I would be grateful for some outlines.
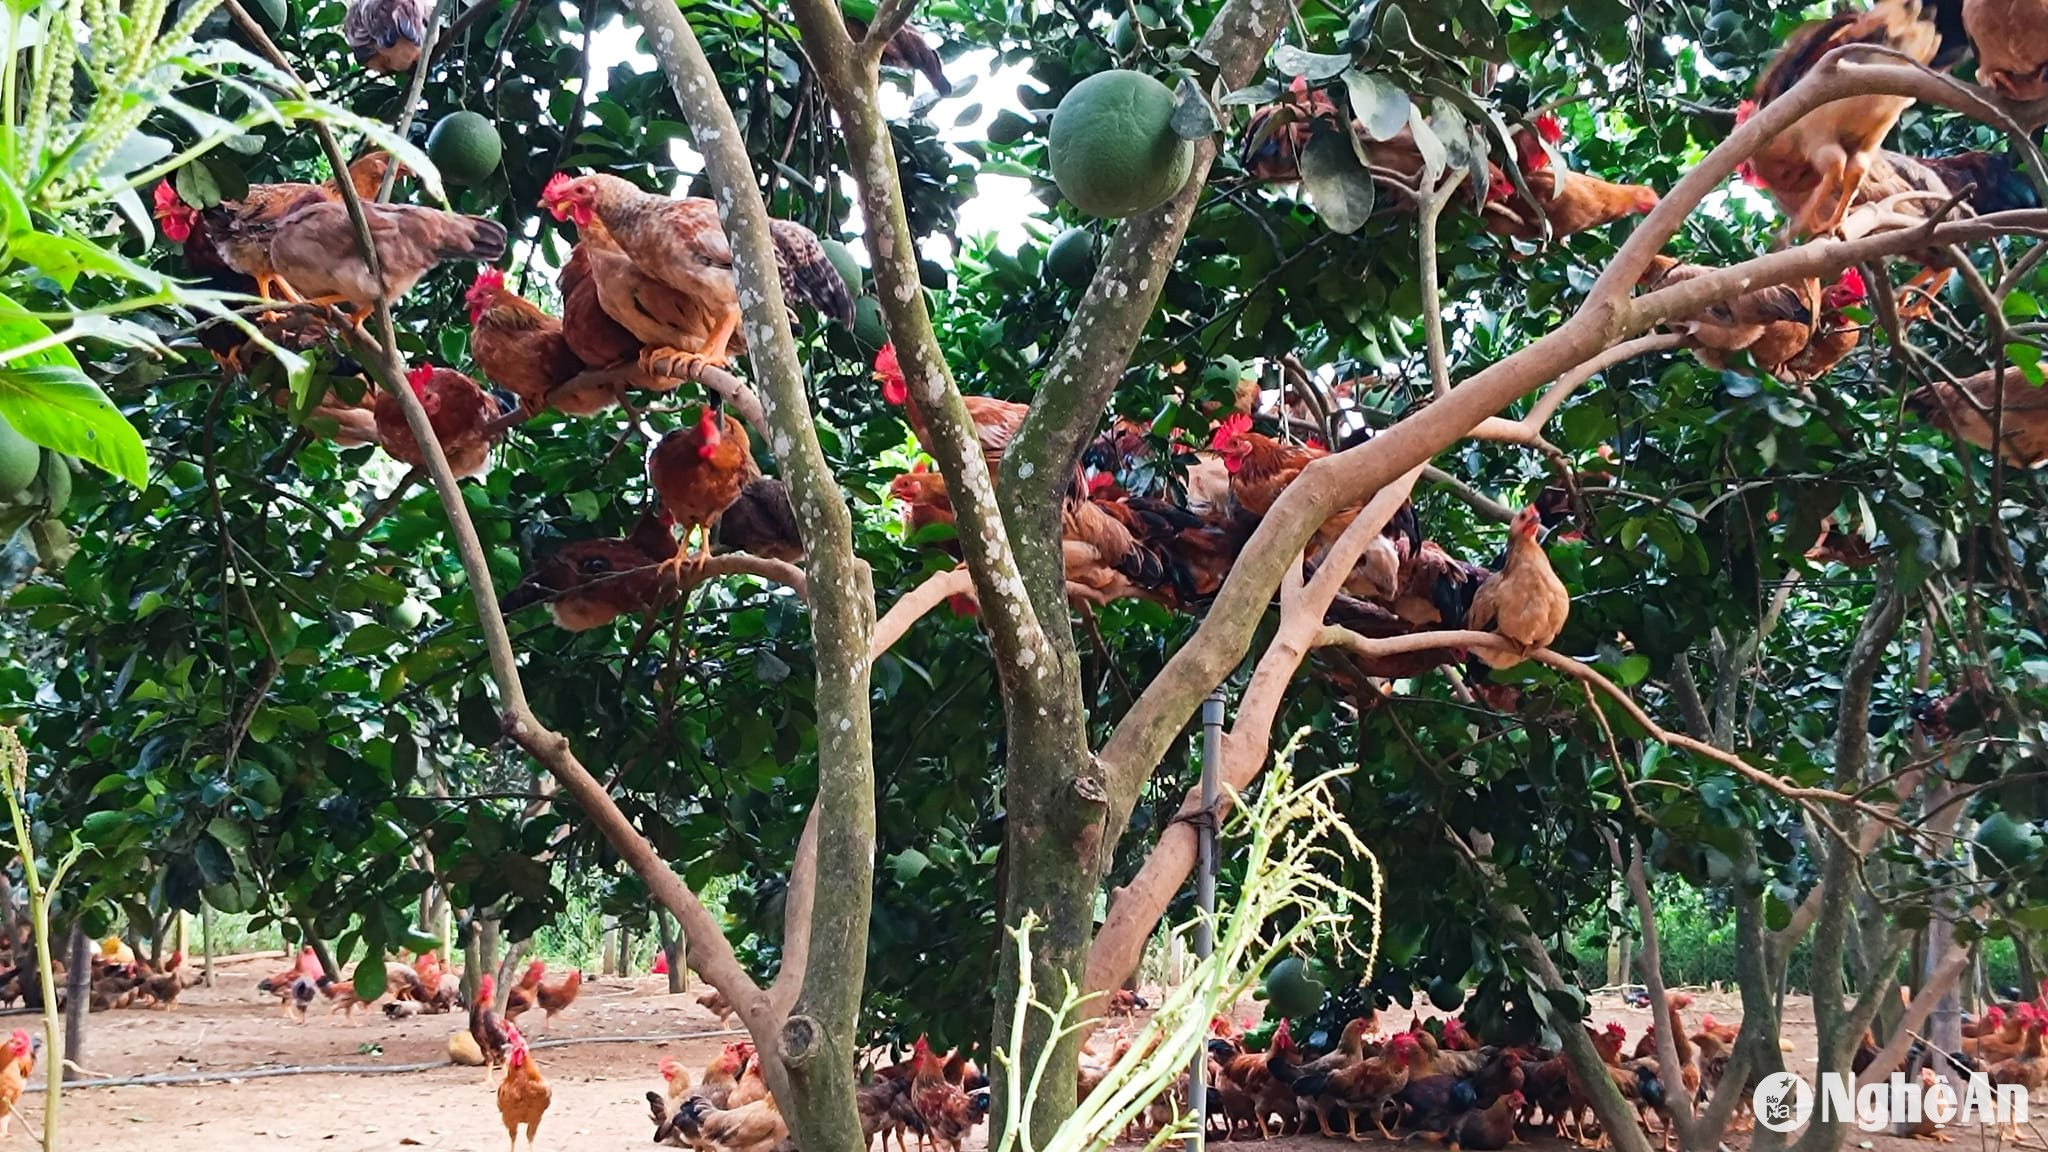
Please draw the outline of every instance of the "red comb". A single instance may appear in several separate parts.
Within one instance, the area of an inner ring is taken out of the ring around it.
[[[1251,418],[1247,413],[1236,412],[1228,416],[1218,425],[1211,442],[1212,449],[1220,448],[1233,438],[1250,431],[1252,424]]]
[[[1858,298],[1863,297],[1866,293],[1866,286],[1858,268],[1853,267],[1845,269],[1838,281],[1838,285]]]
[[[573,178],[564,173],[558,172],[551,177],[543,189],[543,200],[553,200],[566,196],[566,186],[573,182]]]
[[[423,395],[426,387],[432,380],[436,370],[431,364],[423,364],[410,371],[406,378],[407,382],[412,388],[416,395]]]
[[[480,270],[473,284],[471,289],[498,289],[504,284],[504,274],[502,270],[487,266]]]
[[[1542,140],[1553,145],[1561,143],[1564,137],[1564,131],[1560,120],[1554,113],[1544,112],[1536,117],[1534,123],[1537,133]]]
[[[1735,122],[1737,126],[1744,124],[1758,109],[1757,102],[1745,99],[1739,103],[1736,110]]]

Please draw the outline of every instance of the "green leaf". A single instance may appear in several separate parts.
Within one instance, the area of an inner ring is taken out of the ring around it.
[[[100,389],[74,365],[17,363],[0,368],[0,416],[31,441],[60,453],[80,458],[142,489],[147,485],[148,461],[142,438]],[[0,340],[13,342],[24,318],[0,316]]]
[[[1410,104],[1409,113],[1409,126],[1415,143],[1424,163],[1424,188],[1434,186],[1441,177],[1448,160],[1444,144],[1431,127],[1419,107]]]
[[[503,728],[498,714],[488,694],[479,690],[462,696],[458,704],[458,721],[464,737],[479,747],[489,747],[495,745],[503,735]]]
[[[1349,93],[1354,117],[1364,126],[1367,135],[1375,140],[1385,141],[1398,134],[1409,123],[1410,96],[1390,79],[1380,73],[1352,68],[1343,73]]]
[[[1372,178],[1357,158],[1342,131],[1317,130],[1303,150],[1300,164],[1302,184],[1318,216],[1331,231],[1346,235],[1357,231],[1371,215],[1377,194]]]
[[[1275,70],[1291,76],[1301,76],[1312,82],[1331,79],[1346,71],[1353,64],[1350,54],[1324,54],[1310,52],[1290,44],[1281,44],[1272,51],[1271,62]]]
[[[1215,134],[1222,127],[1215,111],[1202,91],[1190,78],[1183,76],[1178,85],[1176,105],[1170,119],[1170,125],[1177,136],[1184,140],[1199,140]]]
[[[173,184],[179,196],[187,205],[203,209],[214,207],[223,200],[222,189],[207,165],[200,163],[190,163],[179,169],[174,177]]]
[[[372,1001],[382,996],[386,990],[387,974],[382,957],[382,948],[372,944],[354,970],[353,977],[354,990],[357,998],[365,1002]]]

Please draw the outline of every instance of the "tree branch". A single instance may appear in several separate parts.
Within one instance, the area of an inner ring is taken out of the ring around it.
[[[1225,740],[1218,811],[1205,814],[1200,788],[1191,789],[1130,882],[1111,893],[1106,914],[1089,953],[1083,991],[1106,992],[1120,986],[1138,966],[1145,944],[1196,863],[1198,826],[1221,818],[1234,797],[1249,787],[1267,762],[1271,733],[1288,686],[1307,653],[1317,645],[1329,607],[1363,551],[1407,499],[1422,470],[1416,469],[1373,497],[1328,552],[1312,580],[1304,580],[1299,556],[1282,579],[1279,624],[1252,676]],[[1106,1008],[1107,997],[1097,996],[1087,1002],[1097,1014]]]
[[[799,1142],[830,1146],[858,1124],[849,1087],[855,1060],[853,1046],[865,976],[875,835],[875,806],[869,695],[874,605],[870,570],[853,551],[850,513],[821,449],[782,289],[769,219],[741,133],[714,69],[681,11],[669,0],[627,0],[690,125],[731,246],[751,367],[766,389],[761,398],[769,442],[790,497],[806,550],[813,644],[816,652],[819,786],[814,809],[831,811],[832,821],[814,826],[817,871],[835,882],[812,892],[803,976],[786,1020],[764,998],[741,1012],[758,1044],[781,1057],[763,1064]],[[843,43],[844,25],[835,20],[833,29]],[[693,953],[696,934],[685,925]]]
[[[1441,214],[1467,176],[1468,169],[1462,164],[1446,170],[1446,176],[1420,205],[1418,231],[1420,295],[1426,342],[1426,351],[1433,396],[1439,398],[1449,394],[1451,388],[1447,347],[1444,333],[1438,274],[1437,229]]]

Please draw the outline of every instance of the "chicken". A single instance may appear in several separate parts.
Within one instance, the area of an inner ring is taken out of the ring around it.
[[[502,271],[488,266],[480,272],[465,297],[472,326],[471,353],[488,379],[518,396],[523,410],[531,415],[549,407],[568,415],[591,415],[615,405],[623,394],[623,382],[601,373],[585,378],[585,364],[564,338],[562,322],[506,288]]]
[[[535,995],[537,1004],[544,1013],[544,1023],[551,1025],[553,1016],[571,1006],[578,997],[584,976],[580,970],[575,970],[559,981],[542,983],[537,987]]]
[[[585,365],[596,368],[631,366],[636,370],[643,345],[639,339],[605,311],[592,268],[593,239],[602,229],[594,223],[573,250],[558,275],[557,286],[563,300],[562,333],[565,343]],[[644,377],[633,382],[638,386],[657,387],[657,381]],[[638,275],[623,258],[619,262],[638,281]],[[616,255],[616,248],[606,250]]]
[[[495,1069],[504,1063],[511,1026],[496,1012],[494,978],[486,973],[480,979],[476,995],[469,1007],[469,1032],[483,1058],[487,1084],[491,1081]]]
[[[1362,1018],[1355,1018],[1345,1024],[1341,1033],[1338,1047],[1325,1055],[1299,1065],[1299,1076],[1295,1081],[1298,1111],[1314,1111],[1320,1135],[1329,1136],[1335,1135],[1328,1124],[1327,1115],[1310,1100],[1301,1090],[1303,1084],[1320,1084],[1325,1076],[1359,1062],[1365,1058],[1363,1046],[1369,1022]]]
[[[595,221],[639,273],[685,297],[714,319],[709,332],[700,337],[659,323],[654,330],[636,330],[634,320],[614,309],[605,290],[605,270],[593,265],[592,271],[609,314],[651,347],[642,353],[643,367],[662,376],[682,376],[691,363],[728,364],[728,344],[739,332],[741,315],[732,252],[713,201],[699,198],[673,199],[644,192],[620,178],[599,174],[575,178],[557,173],[544,188],[542,203],[558,220],[571,220],[582,230]],[[853,320],[853,299],[814,233],[790,221],[774,220],[770,226],[784,292],[849,327]],[[640,313],[642,320],[660,321],[659,314]]]
[[[721,992],[714,988],[708,988],[696,997],[698,1005],[716,1016],[722,1027],[735,1014],[734,1010]]]
[[[1327,449],[1312,445],[1290,445],[1251,430],[1251,416],[1235,412],[1217,425],[1209,447],[1221,457],[1230,477],[1231,502],[1253,517],[1263,517],[1280,495],[1311,462],[1328,454]],[[1398,594],[1400,569],[1404,545],[1410,553],[1420,544],[1412,509],[1404,503],[1380,534],[1370,540],[1343,587],[1350,593],[1391,602]],[[1309,560],[1316,564],[1363,509],[1363,503],[1334,512],[1318,529],[1307,550]]]
[[[921,1035],[913,1047],[914,1069],[909,1090],[911,1103],[923,1119],[934,1142],[942,1148],[949,1143],[954,1152],[959,1152],[961,1139],[972,1126],[971,1112],[972,1106],[964,1090],[944,1078],[940,1062],[931,1053],[927,1039]]]
[[[650,481],[666,512],[681,528],[686,542],[694,528],[704,529],[700,551],[695,553],[697,564],[710,556],[717,525],[725,510],[737,501],[746,486],[760,475],[752,455],[749,438],[741,423],[714,404],[704,405],[697,425],[668,432],[650,454],[647,465]]]
[[[520,583],[500,597],[500,611],[508,614],[536,603],[546,602],[557,626],[572,633],[600,627],[623,615],[635,615],[667,605],[680,589],[673,561],[679,551],[666,513],[643,516],[629,537],[586,540],[563,545],[529,571]]]
[[[1575,171],[1554,162],[1539,140],[1555,144],[1563,139],[1562,125],[1553,114],[1545,113],[1537,117],[1535,134],[1525,130],[1514,135],[1517,161],[1542,220],[1535,219],[1527,202],[1521,199],[1505,173],[1495,172],[1482,207],[1482,224],[1496,234],[1533,242],[1541,240],[1546,229],[1555,241],[1633,215],[1647,213],[1661,201],[1658,191],[1645,185],[1620,184]]]
[[[1962,22],[1977,55],[1977,80],[2008,100],[2028,104],[2048,97],[2048,6],[2040,0],[1961,0]]]
[[[738,1044],[736,1050],[741,1062],[741,1070],[728,1098],[728,1107],[736,1109],[770,1096],[756,1048],[752,1044],[744,1041]]]
[[[745,1061],[743,1054],[744,1044],[730,1043],[722,1048],[721,1053],[706,1066],[698,1087],[691,1093],[706,1100],[715,1108],[724,1109],[729,1105]]]
[[[1077,1068],[1077,1100],[1085,1100],[1095,1092],[1107,1079],[1111,1071],[1126,1058],[1132,1048],[1132,1039],[1127,1032],[1119,1030],[1107,1061],[1097,1061],[1084,1058],[1079,1061]]]
[[[1866,299],[1866,287],[1859,271],[1846,269],[1838,281],[1823,291],[1821,312],[1812,338],[1804,349],[1783,367],[1782,374],[1785,379],[1798,383],[1810,382],[1823,376],[1852,351],[1860,341],[1865,326],[1848,319],[1842,310]]]
[[[1442,1132],[1421,1132],[1416,1134],[1429,1142],[1442,1144],[1453,1150],[1464,1148],[1493,1152],[1520,1141],[1516,1133],[1516,1124],[1525,1100],[1521,1092],[1510,1092],[1499,1096],[1487,1106],[1468,1110],[1453,1118]]]
[[[1475,592],[1467,617],[1467,628],[1494,631],[1517,649],[1512,653],[1485,651],[1477,653],[1488,666],[1498,669],[1513,667],[1532,649],[1548,646],[1561,632],[1570,610],[1569,592],[1556,575],[1538,539],[1542,520],[1533,504],[1517,514],[1510,528],[1506,563]]]
[[[1997,431],[2003,459],[2009,466],[2031,469],[2048,462],[2048,389],[2031,384],[2019,369],[2007,367],[2001,387],[1995,370],[1982,372],[1953,383],[1942,379],[1921,387],[1908,395],[1905,405],[1926,422],[1975,447],[1988,450],[1993,446],[1994,413],[1998,418]]]
[[[1563,1054],[1559,1054],[1528,1069],[1525,1084],[1525,1098],[1541,1108],[1559,1139],[1569,1138],[1578,1143],[1584,1144],[1584,1116],[1591,1108],[1588,1090]],[[1606,1067],[1619,1072],[1619,1061],[1626,1034],[1621,1025],[1611,1022],[1601,1032],[1586,1029],[1588,1038]]]
[[[1772,195],[1798,235],[1816,236],[1834,229],[1848,210],[1881,143],[1913,100],[1909,97],[1872,95],[1834,102],[1815,109],[1762,145],[1750,159],[1746,171]],[[1844,11],[1794,30],[1758,78],[1754,101],[1745,101],[1738,112],[1738,123],[1785,93],[1829,52],[1848,43],[1885,46],[1924,64],[1934,59],[1941,37],[1932,23],[1921,18],[1922,0],[1878,0],[1866,11]]]
[[[692,1085],[691,1077],[688,1068],[672,1057],[665,1057],[659,1062],[658,1071],[666,1086],[665,1098],[668,1104],[673,1106],[689,1095]]]
[[[1734,353],[1747,352],[1755,366],[1776,377],[1812,340],[1821,304],[1819,281],[1810,279],[1798,283],[1755,289],[1711,307],[1700,314],[1670,326],[1686,334],[1699,359],[1710,368],[1724,371]],[[1641,280],[1643,286],[1653,291],[1695,278],[1713,270],[1658,254]]]
[[[1028,405],[984,396],[963,395],[962,399],[983,455],[992,476],[999,471],[1005,449],[1021,427],[1029,411]],[[883,400],[892,405],[905,408],[907,420],[920,446],[929,454],[933,443],[920,406],[909,404],[909,391],[893,344],[885,344],[876,355],[873,367],[873,377],[881,383]]]
[[[1963,1039],[1962,1052],[1983,1064],[1997,1063],[2017,1055],[2024,1043],[2028,1020],[2025,1013],[2016,1009],[2010,1013],[1995,1005],[1986,1016],[1996,1014],[1998,1021],[1996,1027],[1977,1036]]]
[[[774,477],[758,476],[744,485],[737,500],[719,517],[712,541],[721,551],[745,553],[762,558],[801,564],[805,556],[805,549],[786,487]]]
[[[1396,1033],[1382,1054],[1330,1072],[1302,1075],[1294,1081],[1293,1089],[1298,1098],[1315,1102],[1319,1116],[1324,1106],[1333,1105],[1345,1111],[1349,1138],[1358,1142],[1357,1120],[1360,1112],[1367,1113],[1382,1137],[1391,1141],[1392,1136],[1385,1126],[1382,1111],[1407,1084],[1412,1066],[1421,1056],[1421,1047],[1414,1033]]]
[[[423,407],[452,472],[458,478],[480,475],[487,466],[491,445],[491,427],[503,414],[498,402],[472,379],[450,369],[421,365],[408,374],[407,383]],[[418,468],[425,468],[425,457],[411,431],[398,397],[380,392],[374,404],[375,428],[384,451],[399,462]]]
[[[0,1052],[0,1140],[5,1140],[8,1136],[29,1076],[33,1073],[36,1061],[34,1041],[26,1030],[17,1029],[12,1032],[8,1046]]]
[[[507,231],[493,220],[416,206],[367,203],[361,204],[383,276],[374,279],[359,252],[347,206],[310,192],[276,221],[229,220],[226,233],[234,243],[267,244],[271,269],[315,303],[350,305],[356,324],[367,318],[380,294],[394,304],[439,263],[452,259],[497,260],[506,252]]]
[[[1918,164],[1938,177],[1945,189],[1952,192],[1971,187],[1967,202],[1977,214],[2041,207],[2039,193],[2025,173],[2019,170],[2012,155],[2005,152],[1969,151],[1946,156],[1918,158]]]
[[[884,1077],[856,1088],[856,1103],[862,1126],[865,1147],[873,1146],[879,1138],[883,1152],[887,1152],[889,1134],[897,1134],[899,1146],[904,1144],[901,1133],[908,1125],[905,1119],[898,1117],[902,1110],[898,1103],[907,1100],[908,1080]]]
[[[531,961],[521,979],[507,990],[504,1016],[510,1022],[536,1005],[537,991],[545,972],[545,962],[540,960]]]
[[[942,59],[915,27],[906,23],[884,44],[879,61],[884,66],[922,73],[940,97],[950,96],[953,89],[945,74]],[[865,37],[867,29],[866,22],[851,16],[845,16],[844,20],[849,35],[857,41]]]
[[[772,1097],[766,1097],[747,1105],[726,1110],[717,1108],[704,1097],[693,1097],[683,1102],[674,1118],[675,1129],[692,1145],[707,1152],[773,1152],[788,1136],[788,1129]]]
[[[336,981],[323,975],[315,982],[321,994],[329,1001],[329,1016],[338,1011],[343,1013],[350,1026],[355,1026],[354,1011],[359,1007],[367,1007],[374,1002],[374,998],[365,998],[357,994],[354,981]]]
[[[266,298],[299,299],[295,289],[281,281],[272,264],[267,242],[259,241],[259,235],[233,226],[275,223],[310,193],[338,203],[341,196],[338,181],[331,179],[320,184],[290,182],[252,185],[240,200],[223,202],[203,212],[184,204],[169,180],[159,185],[154,194],[153,213],[168,240],[181,245],[188,265],[194,272],[219,280],[218,287],[235,291],[251,290]],[[350,164],[347,176],[359,199],[373,200],[393,162],[389,154],[376,150]]]
[[[516,1152],[520,1127],[524,1127],[530,1149],[533,1145],[539,1124],[551,1101],[551,1089],[533,1061],[524,1038],[516,1026],[507,1024],[506,1028],[505,1077],[496,1090],[498,1111],[508,1133],[510,1149]]]
[[[1919,1120],[1903,1121],[1893,1126],[1894,1135],[1942,1143],[1953,1143],[1953,1139],[1942,1131],[1943,1125],[1923,1116]],[[1938,1082],[1939,1078],[1932,1064],[1921,1067],[1918,1078],[1923,1095]]]
[[[387,74],[410,71],[420,57],[428,8],[421,0],[351,0],[344,17],[343,36],[357,62],[373,72]]]
[[[180,971],[184,960],[183,951],[173,951],[160,972],[138,961],[137,972],[140,993],[152,1007],[173,1008],[177,997],[185,985],[185,975]]]

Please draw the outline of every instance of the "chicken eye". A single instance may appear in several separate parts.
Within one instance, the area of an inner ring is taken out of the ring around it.
[[[580,570],[587,574],[603,574],[610,571],[609,562],[602,556],[592,556],[584,559],[579,566]]]

